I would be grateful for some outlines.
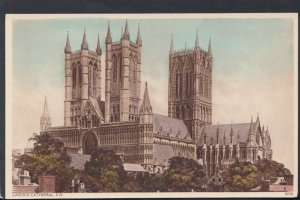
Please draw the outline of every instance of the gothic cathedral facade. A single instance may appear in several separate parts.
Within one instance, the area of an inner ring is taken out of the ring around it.
[[[212,89],[213,57],[210,39],[207,51],[201,48],[199,43],[198,30],[194,47],[175,51],[172,37],[169,54],[168,116],[153,113],[147,82],[146,81],[143,99],[141,99],[141,69],[142,39],[139,27],[134,43],[130,38],[129,26],[126,19],[125,28],[119,40],[113,42],[109,23],[105,43],[106,48],[105,57],[105,96],[103,101],[101,95],[102,88],[101,83],[101,62],[102,52],[99,35],[95,52],[89,49],[85,30],[80,50],[72,51],[68,32],[65,50],[65,89],[64,112],[64,126],[52,127],[46,99],[45,101],[44,111],[40,121],[42,135],[46,133],[62,141],[70,154],[91,154],[94,149],[100,147],[112,150],[126,163],[138,163],[152,173],[163,172],[168,166],[168,159],[174,156],[182,156],[197,160],[203,164],[209,176],[217,173],[220,166],[233,163],[235,159],[254,162],[262,158],[272,158],[271,139],[269,131],[264,129],[258,117],[256,121],[252,123],[212,125]]]

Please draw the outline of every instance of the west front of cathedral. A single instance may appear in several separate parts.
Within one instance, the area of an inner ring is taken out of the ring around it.
[[[214,175],[220,166],[225,166],[235,162],[235,160],[255,162],[264,158],[272,159],[271,139],[269,131],[261,125],[259,117],[247,123],[235,124],[222,124],[212,125],[212,89],[213,55],[210,40],[207,52],[200,47],[197,33],[194,48],[190,49],[174,50],[172,37],[169,54],[168,116],[153,113],[150,99],[151,93],[148,89],[146,82],[143,96],[141,92],[141,71],[142,37],[138,28],[136,40],[133,42],[130,37],[129,27],[126,20],[124,32],[122,31],[121,38],[116,41],[112,40],[109,23],[105,43],[105,86],[101,87],[101,61],[102,51],[99,38],[95,52],[89,49],[85,31],[83,37],[80,51],[72,51],[68,33],[65,49],[65,89],[64,112],[64,126],[52,128],[46,100],[41,121],[41,134],[47,133],[63,142],[69,154],[91,154],[94,148],[100,147],[113,150],[126,163],[133,163],[142,165],[145,169],[152,173],[162,173],[169,166],[168,159],[174,156],[182,156],[197,160],[204,166],[209,176]],[[105,92],[104,102],[102,101],[101,92],[104,88]]]

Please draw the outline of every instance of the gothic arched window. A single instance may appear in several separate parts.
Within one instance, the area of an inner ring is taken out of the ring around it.
[[[79,87],[81,87],[82,81],[82,73],[81,64],[79,63],[77,63],[78,75],[77,79],[78,78]]]
[[[182,110],[181,119],[185,119],[185,107],[183,105],[181,112]]]
[[[206,75],[204,78],[204,95],[207,96],[208,96],[208,78]]]
[[[117,81],[117,59],[115,55],[113,55],[112,58],[112,70],[113,74],[112,72],[113,76],[112,78],[114,83],[115,82]]]
[[[73,64],[72,71],[72,88],[75,89],[76,87],[76,68],[75,64]]]
[[[176,73],[176,85],[175,83],[176,87],[176,96],[180,95],[179,94],[179,73]]]
[[[180,109],[177,105],[176,110],[176,118],[178,118],[179,120],[180,116]]]
[[[190,78],[189,82],[190,80],[189,90],[189,94],[192,94],[193,88],[193,78],[191,70],[189,73],[189,80]]]
[[[200,94],[204,95],[203,94],[203,74],[200,74],[200,84],[199,88],[200,90]]]
[[[92,93],[93,91],[92,92],[93,86],[92,88],[93,81],[92,83],[93,77],[93,64],[94,63],[90,62],[88,68],[88,96],[92,96],[93,95]]]
[[[93,87],[93,93],[95,97],[97,86],[97,66],[95,63],[93,70],[93,85],[94,89]]]
[[[189,86],[190,88],[189,83],[189,74],[190,73],[186,72],[185,77],[186,81],[185,79],[186,84],[185,82],[186,86],[186,90],[185,88],[186,91],[185,92],[187,97],[189,94]]]

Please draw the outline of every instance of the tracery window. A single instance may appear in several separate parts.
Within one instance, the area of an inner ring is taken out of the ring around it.
[[[97,86],[97,66],[95,63],[93,70],[93,94],[95,97]]]
[[[203,74],[200,74],[200,84],[199,88],[200,90],[200,94],[203,95]]]
[[[208,96],[208,78],[206,75],[204,78],[204,96]]]

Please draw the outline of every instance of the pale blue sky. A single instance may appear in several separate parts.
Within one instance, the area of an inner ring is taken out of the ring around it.
[[[267,124],[272,135],[272,144],[274,151],[274,158],[284,163],[292,169],[293,113],[293,81],[292,77],[294,72],[293,63],[293,21],[289,19],[277,19],[132,19],[128,21],[131,40],[135,42],[139,22],[143,41],[142,54],[142,81],[148,81],[150,97],[155,112],[167,115],[167,100],[168,56],[171,34],[174,34],[174,43],[175,49],[185,48],[185,41],[187,46],[193,48],[197,29],[199,30],[200,47],[207,49],[209,38],[212,37],[212,48],[214,57],[213,80],[213,123],[247,122],[259,111],[262,123]],[[25,20],[16,20],[13,24],[12,40],[13,54],[13,93],[14,97],[13,108],[14,137],[19,138],[23,136],[23,140],[16,142],[16,147],[27,145],[26,139],[35,131],[39,131],[39,119],[41,115],[44,97],[47,96],[53,125],[63,125],[64,77],[64,49],[67,31],[69,31],[72,50],[79,50],[81,45],[84,27],[86,29],[87,39],[90,49],[95,51],[98,32],[100,36],[103,53],[105,53],[105,40],[108,19],[102,18],[86,18],[82,17],[71,19]],[[111,19],[111,30],[113,41],[120,40],[121,30],[125,23],[125,19],[119,20]],[[102,70],[104,73],[104,55],[102,61]],[[288,144],[285,149],[281,148],[282,143]]]

